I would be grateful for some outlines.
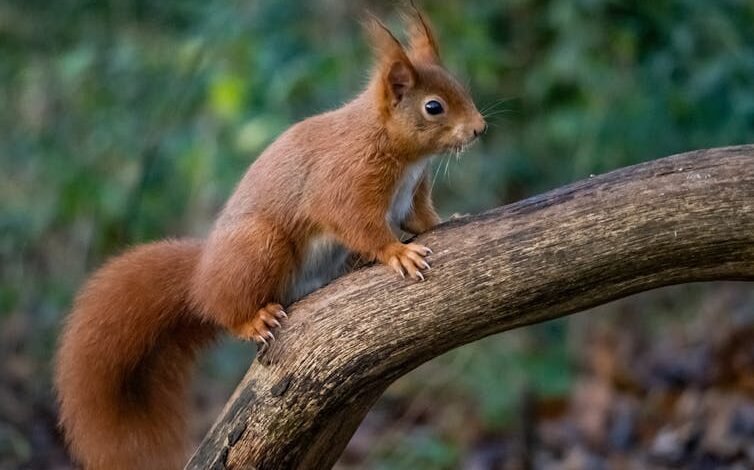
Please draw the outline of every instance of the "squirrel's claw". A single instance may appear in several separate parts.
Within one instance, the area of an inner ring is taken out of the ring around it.
[[[389,261],[389,266],[395,271],[403,278],[405,278],[405,273],[401,265],[401,263],[397,257],[392,257]]]

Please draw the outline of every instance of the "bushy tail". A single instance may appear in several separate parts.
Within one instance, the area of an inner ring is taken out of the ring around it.
[[[137,247],[112,260],[92,276],[79,295],[63,332],[56,360],[55,380],[60,404],[60,419],[72,455],[87,469],[168,469],[181,468],[187,456],[186,410],[189,373],[197,349],[211,341],[216,327],[202,322],[199,316],[192,313],[187,299],[191,276],[201,253],[201,244],[197,241],[164,241]]]

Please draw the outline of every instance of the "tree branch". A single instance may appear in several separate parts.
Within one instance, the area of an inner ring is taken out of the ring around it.
[[[445,223],[418,239],[435,250],[426,282],[403,281],[382,266],[364,268],[341,278],[295,304],[277,340],[261,361],[250,369],[186,468],[331,468],[372,404],[392,381],[425,362],[453,348],[499,332],[573,313],[631,294],[671,284],[713,280],[754,280],[754,145],[692,152],[621,169],[478,215]]]

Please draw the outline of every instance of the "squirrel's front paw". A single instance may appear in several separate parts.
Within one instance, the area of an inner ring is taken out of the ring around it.
[[[412,278],[416,280],[425,280],[421,271],[430,267],[425,257],[432,253],[431,249],[422,245],[414,243],[403,244],[401,243],[395,243],[390,245],[380,254],[379,258],[381,262],[389,266],[404,278],[407,274]]]
[[[232,331],[240,338],[257,342],[266,345],[271,341],[275,339],[272,330],[281,326],[280,321],[288,317],[280,304],[271,303],[258,310],[252,318]]]

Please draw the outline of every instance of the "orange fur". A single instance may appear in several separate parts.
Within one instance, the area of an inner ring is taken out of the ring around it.
[[[184,398],[190,365],[197,349],[212,340],[219,326],[240,337],[266,343],[274,338],[272,332],[286,316],[281,305],[288,304],[343,272],[349,253],[376,260],[411,278],[422,279],[429,250],[421,245],[400,243],[397,228],[420,234],[440,221],[432,205],[426,159],[432,153],[462,148],[487,128],[466,91],[440,66],[436,42],[425,19],[416,11],[409,25],[411,47],[406,50],[376,18],[368,21],[367,28],[375,50],[376,62],[371,81],[360,95],[339,109],[306,119],[290,128],[271,144],[248,170],[219,217],[206,241],[165,241],[138,247],[111,261],[95,273],[79,294],[61,339],[55,377],[60,403],[61,421],[73,455],[87,468],[179,468],[186,457]],[[442,103],[443,113],[432,116],[425,108],[430,99]]]
[[[191,275],[202,248],[198,241],[165,241],[138,247],[109,262],[90,279],[79,294],[62,336],[57,358],[55,380],[60,401],[60,421],[69,440],[71,453],[88,469],[176,468],[184,460],[187,447],[185,427],[185,394],[189,370],[195,351],[213,338],[215,327],[203,323],[190,310],[187,300]]]

